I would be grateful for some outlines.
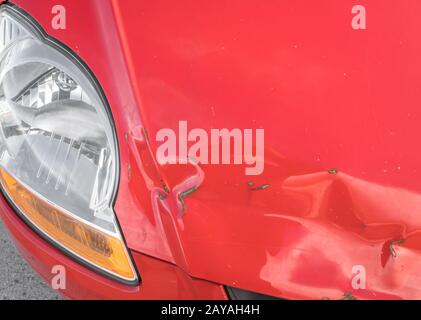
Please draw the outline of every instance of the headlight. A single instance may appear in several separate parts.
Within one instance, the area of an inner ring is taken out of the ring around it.
[[[1,6],[0,19],[0,180],[3,191],[26,221],[44,236],[69,254],[94,268],[127,283],[137,283],[137,276],[124,242],[112,207],[118,179],[118,153],[115,133],[105,100],[90,72],[66,49],[45,36],[40,28],[29,18],[14,7]]]

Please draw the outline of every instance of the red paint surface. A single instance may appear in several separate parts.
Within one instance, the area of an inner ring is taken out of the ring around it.
[[[355,2],[350,0],[284,1],[151,1],[119,0],[61,1],[67,10],[67,30],[54,30],[50,28],[52,0],[31,1],[17,0],[18,4],[33,15],[50,34],[72,48],[90,67],[103,87],[115,118],[121,153],[121,181],[115,209],[129,247],[136,251],[173,263],[193,277],[287,298],[341,298],[344,292],[351,292],[360,299],[421,299],[421,154],[419,150],[421,90],[421,43],[419,39],[421,2],[414,0],[399,1],[393,0],[359,1],[367,7],[367,31],[356,31],[351,28],[351,9]],[[243,166],[226,165],[194,167],[190,165],[157,166],[153,156],[157,147],[154,137],[160,128],[177,128],[179,120],[187,120],[190,128],[265,128],[265,172],[259,177],[245,176]],[[367,271],[367,290],[353,290],[351,286],[353,265],[364,265]],[[176,191],[187,189],[192,180],[200,181],[201,169],[204,176],[198,190],[186,199],[186,213],[181,213]],[[247,185],[251,180],[255,185],[270,184],[268,189],[252,192]],[[158,200],[165,182],[171,192],[165,200]],[[390,243],[405,238],[405,243],[393,244],[397,257],[391,255]],[[145,128],[151,138],[147,144],[142,132]],[[338,174],[328,174],[329,168],[338,168]],[[139,261],[142,278],[148,280]]]
[[[22,255],[50,286],[54,275],[51,268],[57,265],[65,266],[66,288],[57,291],[66,298],[81,299],[210,299],[227,299],[222,286],[209,282],[192,278],[179,268],[173,265],[136,252],[131,252],[135,263],[142,271],[142,282],[140,286],[128,287],[107,279],[83,267],[54,248],[45,241],[41,239],[21,221],[9,207],[7,202],[0,195],[0,216],[11,234],[15,244]]]

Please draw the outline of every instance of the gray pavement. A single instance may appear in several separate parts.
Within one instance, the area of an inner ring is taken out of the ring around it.
[[[33,300],[60,299],[59,295],[46,284],[40,278],[22,258],[10,240],[8,233],[5,229],[1,220],[0,221],[0,300],[14,300],[18,299],[23,300]]]

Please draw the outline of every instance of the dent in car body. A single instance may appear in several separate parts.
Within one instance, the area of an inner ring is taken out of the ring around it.
[[[377,0],[366,4],[368,15],[367,31],[353,30],[350,24],[353,1],[320,0],[316,1],[224,1],[218,2],[196,1],[83,1],[83,11],[74,1],[61,0],[68,12],[67,31],[52,30],[49,26],[50,9],[54,1],[35,2],[16,0],[19,4],[41,22],[51,35],[61,40],[78,52],[96,74],[110,102],[119,134],[122,174],[115,208],[129,248],[176,264],[195,277],[284,298],[328,298],[354,297],[361,299],[380,299],[421,298],[421,219],[417,212],[421,210],[421,155],[418,145],[421,96],[420,92],[421,46],[419,39],[421,2],[410,0],[397,3],[391,0]],[[153,138],[147,144],[140,137],[144,127],[152,138],[160,128],[176,128],[180,119],[186,119],[193,127],[265,128],[265,172],[252,180],[255,186],[271,185],[261,192],[251,192],[246,186],[250,179],[240,166],[223,166],[199,165],[203,173],[200,189],[185,199],[185,214],[180,215],[180,202],[175,188],[198,173],[192,165],[158,166],[153,158],[157,147]],[[367,272],[367,290],[355,290],[351,287],[352,265],[363,265]],[[158,198],[162,191],[169,195],[165,200]],[[129,133],[128,142],[123,139],[124,131]],[[127,169],[129,162],[132,172],[129,180]],[[169,189],[163,191],[162,180]]]

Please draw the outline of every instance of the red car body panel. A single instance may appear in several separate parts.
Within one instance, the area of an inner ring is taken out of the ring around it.
[[[1,209],[25,256],[34,257],[35,268],[45,277],[49,270],[36,264],[50,266],[56,256],[73,270],[75,285],[90,289],[88,295],[122,298],[189,297],[226,298],[218,283],[289,299],[340,299],[346,291],[361,299],[421,299],[421,169],[421,153],[418,149],[421,113],[421,43],[419,39],[421,2],[389,0],[360,1],[367,9],[367,30],[353,30],[351,26],[353,0],[281,1],[210,1],[60,0],[67,13],[67,30],[53,30],[51,24],[53,1],[14,0],[16,4],[32,15],[50,35],[72,48],[89,66],[100,82],[112,109],[120,145],[121,175],[115,210],[129,248],[133,250],[136,264],[143,280],[138,294],[93,274],[45,244],[42,250],[36,250],[28,241],[36,236],[14,219],[3,202]],[[265,132],[265,172],[259,176],[245,176],[243,165],[157,165],[154,155],[158,145],[154,137],[160,128],[178,129],[179,120],[187,120],[190,128],[263,128]],[[150,286],[141,296],[143,286],[165,284],[158,279],[161,272],[171,274],[167,280],[189,284],[175,287],[171,295]],[[357,290],[352,288],[353,265],[366,268],[367,289]],[[199,188],[185,200],[184,212],[178,195],[193,185]],[[250,192],[249,182],[270,187],[254,192]],[[74,289],[68,296],[84,299]],[[105,284],[97,292],[93,282]],[[167,199],[158,197],[169,188]]]
[[[43,278],[47,283],[51,283],[54,276],[52,272],[53,266],[62,265],[66,267],[66,289],[58,291],[66,298],[83,299],[210,299],[226,299],[225,293],[221,286],[205,281],[193,279],[179,268],[171,264],[132,251],[135,264],[142,267],[142,274],[144,278],[141,287],[135,286],[125,286],[103,277],[81,266],[76,262],[64,255],[33,232],[9,207],[8,203],[1,197],[0,204],[1,216],[12,236],[15,244],[21,253],[29,263]]]

